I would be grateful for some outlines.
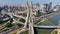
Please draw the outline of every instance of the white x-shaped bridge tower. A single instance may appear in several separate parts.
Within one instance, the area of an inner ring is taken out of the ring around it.
[[[25,28],[26,28],[28,24],[29,28],[29,34],[34,34],[33,22],[33,18],[32,11],[32,1],[29,5],[27,1],[27,11],[28,9],[26,20],[24,27]]]

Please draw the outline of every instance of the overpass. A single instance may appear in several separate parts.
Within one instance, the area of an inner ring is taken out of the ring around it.
[[[7,13],[8,16],[9,14],[12,18],[14,16],[20,18],[26,19],[26,18],[20,15],[19,15],[12,13]]]

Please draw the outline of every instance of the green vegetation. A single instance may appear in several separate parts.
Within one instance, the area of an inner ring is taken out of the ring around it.
[[[19,27],[17,23],[15,26],[17,29]]]
[[[4,22],[2,21],[0,21],[0,24],[4,24]]]
[[[25,32],[19,33],[22,34],[28,34],[29,32],[27,29]]]
[[[38,17],[45,14],[43,13],[38,10],[36,14],[36,15],[33,16]]]
[[[37,29],[37,33],[35,31],[35,34],[50,34],[53,30],[54,29]],[[22,34],[28,34],[29,32],[27,29],[26,31],[21,33]]]
[[[25,17],[28,15],[25,13],[21,14]]]
[[[22,25],[18,23],[19,24],[15,24],[18,25],[20,27],[22,27]]]
[[[37,12],[36,16],[34,13],[33,15],[34,17],[38,17],[44,15],[45,15],[45,13],[39,12]]]
[[[59,32],[55,31],[51,34],[57,34]]]
[[[4,26],[7,27],[12,27],[14,25],[10,23],[8,23]]]
[[[13,15],[14,19],[18,19],[18,18],[14,16]]]
[[[53,30],[54,29],[37,29],[38,34],[50,34]]]
[[[25,17],[28,15],[25,13],[21,13],[18,15],[21,15]]]
[[[40,22],[42,20],[37,20],[39,21],[35,21],[35,24]]]
[[[22,19],[18,20],[24,23],[25,21],[25,20],[21,18]]]
[[[5,28],[1,29],[1,31],[6,31],[7,29],[7,27],[3,27]]]

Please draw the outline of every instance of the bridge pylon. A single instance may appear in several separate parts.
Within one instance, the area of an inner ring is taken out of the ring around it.
[[[34,34],[33,22],[32,10],[32,1],[30,4],[27,2],[26,1],[27,5],[27,11],[28,9],[26,20],[24,27],[25,28],[27,28],[27,24],[29,27],[28,26],[29,29],[29,34]]]

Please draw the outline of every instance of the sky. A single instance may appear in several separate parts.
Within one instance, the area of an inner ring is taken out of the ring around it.
[[[0,0],[0,4],[23,4],[27,2],[25,1],[31,2],[32,1],[34,3],[42,3],[40,4],[49,3],[50,2],[59,4],[60,2],[60,0]]]

